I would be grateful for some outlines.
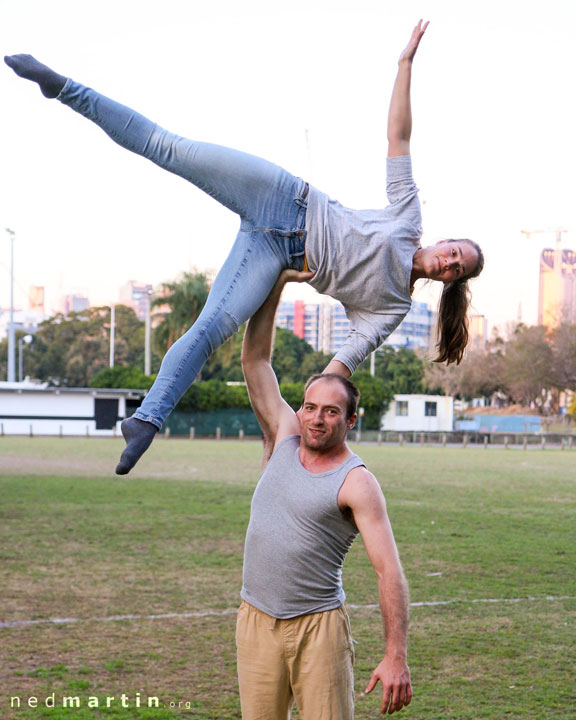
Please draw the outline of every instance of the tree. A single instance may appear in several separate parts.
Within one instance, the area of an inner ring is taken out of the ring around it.
[[[389,385],[393,393],[412,394],[422,393],[424,389],[424,363],[413,350],[388,346],[383,346],[375,354],[375,376],[381,379]],[[369,359],[360,364],[359,371],[368,371],[370,367]]]
[[[521,324],[517,326],[511,338],[506,344],[503,378],[505,391],[513,401],[527,406],[533,403],[541,410],[546,399],[547,392],[553,385],[551,376],[552,350],[546,335],[546,328],[542,326],[536,326],[528,327]]]
[[[177,281],[162,283],[162,294],[152,300],[152,307],[159,309],[154,318],[161,318],[154,331],[154,341],[162,355],[187,331],[198,318],[207,300],[210,288],[206,275],[202,273],[192,273],[184,272]]]
[[[429,392],[433,394],[441,394],[449,396],[454,396],[458,394],[460,389],[462,372],[462,367],[455,364],[448,365],[439,363],[430,362],[425,365],[424,378],[424,385]]]
[[[561,324],[551,332],[552,350],[552,369],[553,383],[556,389],[560,392],[566,390],[576,391],[576,325]]]
[[[23,355],[23,366],[24,374],[55,385],[72,386],[89,386],[92,376],[109,365],[110,335],[110,307],[104,306],[91,308],[66,316],[59,313],[40,323],[33,342]],[[116,309],[115,334],[115,363],[143,367],[144,343],[144,324],[139,321],[134,311],[126,306],[118,305]]]
[[[89,386],[96,388],[112,388],[135,389],[149,389],[153,384],[155,377],[146,375],[139,368],[128,365],[116,366],[113,368],[106,368],[99,371],[91,378]]]
[[[241,352],[245,329],[245,325],[242,325],[238,332],[231,337],[210,356],[204,366],[200,374],[201,380],[207,380],[211,379],[236,382],[244,380],[241,364]]]
[[[328,357],[321,353],[315,353],[312,347],[304,340],[300,338],[290,331],[282,328],[276,328],[276,332],[272,364],[280,383],[287,383],[304,382],[311,375],[322,371],[329,361]]]
[[[380,378],[374,377],[367,371],[359,371],[351,378],[360,391],[360,398],[359,407],[363,407],[365,411],[363,422],[364,429],[379,429],[381,424],[381,419],[394,395],[390,385]]]
[[[36,378],[57,385],[84,387],[88,385],[91,376],[109,364],[109,330],[104,326],[110,315],[110,308],[90,308],[78,313],[72,313],[68,316],[58,314],[41,323],[28,352],[28,364],[29,374]]]

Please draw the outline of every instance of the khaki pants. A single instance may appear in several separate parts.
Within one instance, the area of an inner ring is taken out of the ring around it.
[[[354,713],[353,661],[354,653],[347,613],[343,606],[334,610],[305,615],[285,620],[275,619],[243,601],[238,612],[236,638],[241,706],[243,720],[289,720],[291,707],[295,700],[302,720],[352,720]]]

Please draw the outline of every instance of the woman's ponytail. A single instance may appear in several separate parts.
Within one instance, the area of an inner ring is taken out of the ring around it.
[[[471,245],[476,250],[478,258],[474,271],[462,279],[446,284],[443,289],[439,305],[438,314],[437,332],[438,342],[437,346],[438,354],[433,362],[460,363],[469,339],[468,320],[468,312],[471,298],[468,280],[478,276],[484,267],[484,258],[481,248],[474,242],[465,238],[465,240],[450,240],[446,242],[465,242]]]

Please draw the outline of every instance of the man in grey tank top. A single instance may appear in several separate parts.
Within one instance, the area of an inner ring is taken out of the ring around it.
[[[294,701],[303,720],[352,720],[354,713],[353,659],[354,653],[341,578],[343,560],[356,535],[360,532],[376,575],[386,640],[385,655],[374,671],[364,692],[370,692],[380,680],[383,690],[381,712],[394,713],[410,703],[412,692],[407,657],[408,592],[380,486],[359,457],[349,450],[345,439],[355,423],[358,390],[343,376],[326,374],[309,379],[302,406],[296,414],[283,399],[271,363],[275,314],[283,286],[289,280],[309,280],[310,273],[284,270],[266,302],[249,322],[244,339],[242,362],[251,402],[266,438],[263,471],[254,494],[245,545],[242,600],[238,615],[236,637],[241,704],[243,720],[287,720]]]

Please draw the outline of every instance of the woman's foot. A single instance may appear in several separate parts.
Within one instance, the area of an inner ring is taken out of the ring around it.
[[[37,83],[45,97],[52,99],[57,97],[65,85],[67,78],[58,74],[45,65],[37,61],[33,56],[24,54],[3,57],[5,62],[19,76]]]
[[[127,444],[122,454],[119,462],[115,470],[115,474],[122,475],[127,474],[134,466],[153,441],[158,429],[154,424],[134,417],[131,417],[124,420],[121,424],[121,430]]]

